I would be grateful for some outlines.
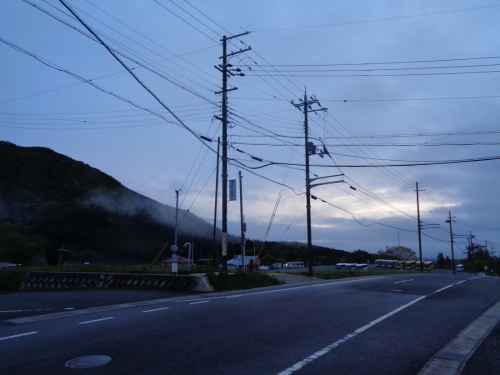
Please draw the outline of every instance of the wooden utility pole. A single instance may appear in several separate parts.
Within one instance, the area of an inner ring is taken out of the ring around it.
[[[223,49],[223,55],[218,59],[222,59],[222,63],[214,67],[222,73],[222,91],[216,92],[216,94],[222,93],[222,117],[215,117],[222,121],[222,268],[227,271],[227,209],[228,197],[227,180],[228,176],[227,169],[228,160],[227,153],[228,148],[227,135],[228,120],[227,115],[227,92],[238,89],[236,87],[229,89],[227,87],[227,83],[228,75],[234,76],[237,75],[245,75],[242,73],[233,73],[237,69],[228,69],[233,66],[227,62],[229,57],[251,50],[250,47],[235,52],[227,53],[227,41],[232,39],[238,37],[248,34],[249,32],[244,33],[228,37],[224,35],[221,40]]]

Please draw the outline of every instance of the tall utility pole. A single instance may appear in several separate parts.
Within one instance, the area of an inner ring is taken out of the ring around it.
[[[420,268],[420,272],[423,272],[422,252],[421,241],[421,224],[419,206],[419,191],[426,191],[423,189],[424,190],[419,190],[418,186],[418,182],[416,182],[416,191],[417,205],[417,209],[418,229],[418,234],[419,248]]]
[[[308,265],[308,273],[311,278],[313,275],[313,267],[314,259],[312,249],[311,220],[311,207],[310,202],[311,196],[310,192],[311,188],[311,182],[309,168],[309,155],[316,154],[316,148],[313,144],[309,142],[308,135],[308,112],[326,111],[326,108],[322,108],[314,110],[311,108],[312,104],[316,104],[320,105],[318,100],[313,97],[308,100],[306,91],[305,89],[303,102],[295,105],[292,100],[293,105],[298,108],[303,107],[304,120],[305,142],[306,175],[306,200],[307,222],[307,233]]]
[[[227,41],[244,35],[249,34],[249,32],[244,33],[228,37],[224,35],[221,40],[223,49],[223,55],[218,59],[222,59],[222,64],[214,67],[223,74],[222,81],[222,91],[215,93],[218,94],[222,93],[222,117],[215,117],[222,121],[222,268],[227,271],[227,205],[228,201],[227,180],[228,175],[227,170],[227,148],[228,150],[227,133],[228,122],[227,115],[227,92],[235,90],[238,88],[227,89],[227,81],[228,75],[245,75],[242,73],[232,73],[235,72],[239,72],[239,69],[228,69],[233,66],[227,62],[229,57],[251,50],[249,48],[235,52],[227,53]]]
[[[244,223],[243,206],[242,184],[242,175],[240,170],[239,172],[239,176],[240,198],[240,215],[241,237],[241,245],[242,267],[241,271],[245,271],[245,238],[246,224]]]
[[[449,219],[445,221],[450,224],[450,238],[451,248],[452,260],[452,264],[453,274],[456,274],[455,267],[454,250],[453,241],[452,222],[451,211],[449,211]]]
[[[216,226],[217,212],[218,192],[219,170],[219,166],[220,144],[220,137],[218,137],[217,152],[216,176],[216,177],[215,200],[214,211],[214,215],[213,238],[213,247],[212,264],[213,268],[217,268],[217,261],[216,240],[216,231],[217,227]]]

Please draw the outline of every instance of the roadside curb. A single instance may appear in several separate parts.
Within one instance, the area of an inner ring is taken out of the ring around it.
[[[215,298],[234,295],[239,295],[245,291],[264,289],[277,290],[281,289],[294,288],[294,284],[281,284],[281,285],[243,290],[239,290],[219,292],[201,294],[150,300],[141,301],[111,305],[54,313],[30,316],[26,317],[2,320],[0,322],[0,327],[5,326],[18,325],[32,323],[70,317],[117,310],[143,306],[147,306],[171,302],[179,302],[187,300],[195,300]],[[311,280],[309,284],[321,285],[325,284],[338,282],[345,279],[339,280],[320,280],[322,281]],[[366,277],[361,277],[359,278],[352,278],[360,280]]]
[[[459,375],[463,370],[467,362],[493,329],[500,321],[500,301],[486,311],[479,317],[470,324],[433,356],[419,373],[418,375]]]

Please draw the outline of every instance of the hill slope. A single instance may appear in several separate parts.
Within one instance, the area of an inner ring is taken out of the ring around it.
[[[22,147],[6,142],[0,142],[0,217],[2,236],[19,236],[29,243],[45,240],[45,246],[52,249],[49,253],[63,245],[78,252],[89,252],[104,259],[130,261],[151,260],[152,256],[165,241],[173,242],[173,230],[172,225],[175,215],[175,208],[164,205],[130,190],[110,176],[86,164],[57,153],[47,148],[35,147]],[[183,243],[182,233],[189,231],[186,241],[195,235],[199,246],[205,242],[206,248],[211,248],[212,225],[189,212],[180,210],[178,219],[182,221],[179,227],[180,238],[178,242]],[[11,224],[18,223],[17,227]]]

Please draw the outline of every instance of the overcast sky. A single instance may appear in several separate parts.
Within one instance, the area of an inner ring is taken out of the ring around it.
[[[221,135],[220,114],[222,74],[214,68],[222,54],[221,37],[252,32],[231,40],[228,53],[251,47],[251,51],[232,56],[230,63],[246,75],[229,78],[228,103],[230,114],[229,180],[243,175],[243,202],[248,238],[306,242],[304,115],[290,102],[313,94],[326,111],[309,114],[310,140],[331,155],[311,155],[311,176],[345,175],[313,182],[346,181],[312,188],[312,243],[351,251],[361,249],[371,252],[400,244],[418,252],[416,181],[420,189],[420,213],[423,224],[439,224],[439,228],[423,230],[422,249],[424,258],[435,259],[438,252],[451,257],[448,212],[454,217],[453,232],[457,235],[475,234],[474,240],[500,252],[499,160],[462,162],[500,156],[500,84],[500,3],[490,0],[409,1],[385,0],[334,1],[112,0],[70,0],[66,2],[170,111],[169,113],[57,0],[0,1],[0,139],[24,146],[44,146],[106,172],[132,190],[175,207],[175,190],[181,189],[180,206],[207,220],[213,222],[217,137]],[[229,233],[239,234],[239,202],[228,202]],[[468,239],[456,238],[456,257],[460,259]],[[211,138],[216,142],[202,142],[195,135]]]

